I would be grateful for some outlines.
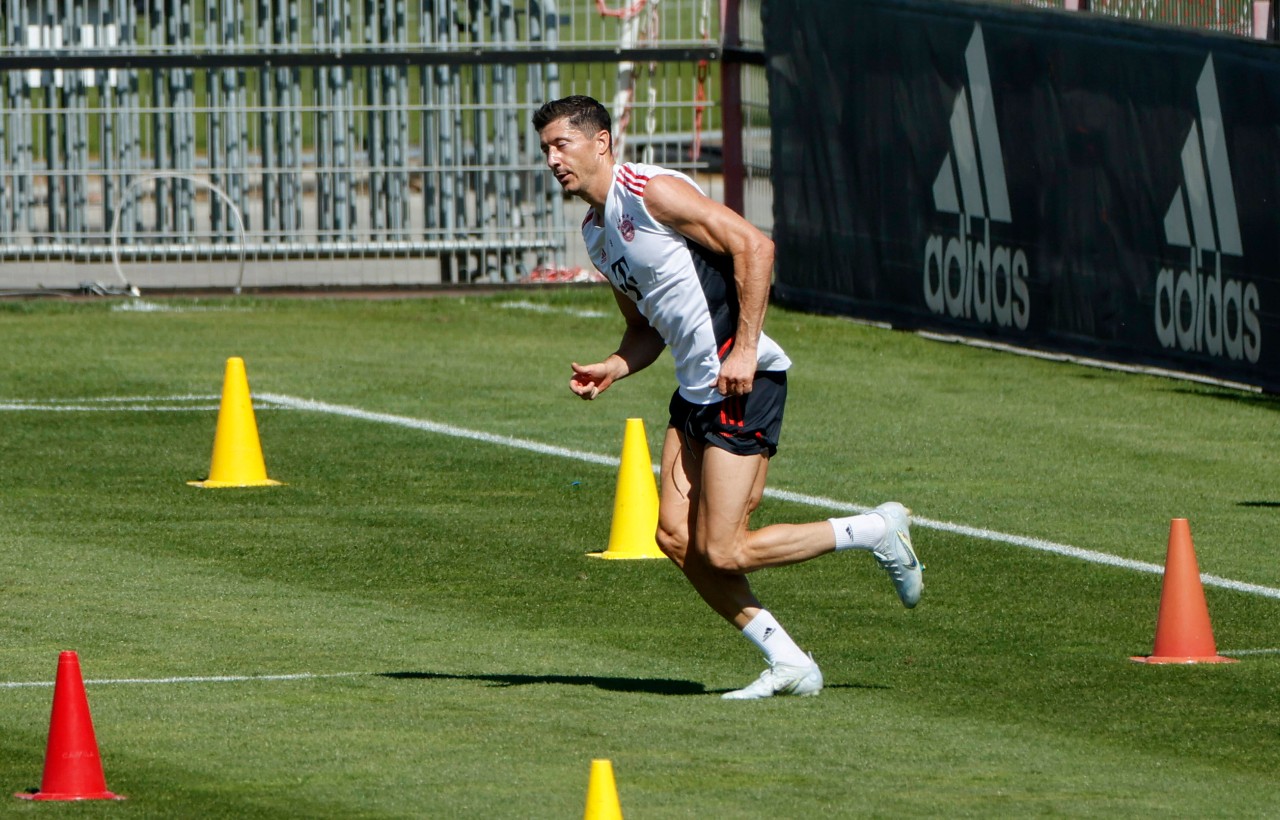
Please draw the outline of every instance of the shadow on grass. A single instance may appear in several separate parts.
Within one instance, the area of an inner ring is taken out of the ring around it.
[[[1244,406],[1257,407],[1268,410],[1280,411],[1280,396],[1272,393],[1257,393],[1243,390],[1205,386],[1189,387],[1179,386],[1170,388],[1171,392],[1181,395],[1195,396],[1223,401]]]
[[[710,694],[708,690],[700,683],[679,680],[611,677],[600,677],[580,675],[474,674],[470,675],[424,672],[379,672],[380,677],[402,680],[445,680],[482,681],[502,687],[548,684],[586,686],[592,686],[607,691],[681,696]]]
[[[701,683],[679,680],[607,677],[578,675],[475,674],[471,675],[425,672],[406,672],[379,672],[378,677],[400,680],[435,680],[480,681],[501,687],[549,684],[583,686],[592,686],[606,691],[677,696],[718,695],[732,690],[726,689],[709,690]],[[891,687],[881,684],[827,684],[826,689],[888,689]]]
[[[1280,508],[1280,501],[1241,501],[1237,502],[1237,506],[1259,508]]]

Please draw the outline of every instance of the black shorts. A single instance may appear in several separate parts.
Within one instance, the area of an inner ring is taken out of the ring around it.
[[[762,371],[756,373],[751,392],[743,396],[732,396],[708,405],[693,404],[681,396],[677,389],[670,402],[670,426],[684,433],[688,441],[703,441],[739,455],[776,454],[782,423],[787,390],[786,371]]]

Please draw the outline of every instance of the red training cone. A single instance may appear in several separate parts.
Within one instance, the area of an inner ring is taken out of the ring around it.
[[[37,793],[17,793],[18,798],[37,800],[68,800],[125,799],[107,790],[77,655],[70,650],[60,654],[54,693],[50,728],[41,787]]]
[[[1132,657],[1132,661],[1156,664],[1229,663],[1237,660],[1217,654],[1208,611],[1187,519],[1172,519],[1171,524],[1153,654],[1145,657]]]

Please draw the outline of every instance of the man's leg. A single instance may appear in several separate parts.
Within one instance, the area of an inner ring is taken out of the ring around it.
[[[701,545],[702,520],[707,511],[706,498],[705,457],[717,448],[686,441],[683,434],[669,427],[664,443],[658,541],[664,552],[672,558],[706,602],[724,618],[732,623],[765,654],[771,667],[748,687],[724,695],[731,699],[756,699],[781,694],[815,695],[822,689],[822,675],[815,662],[797,646],[769,611],[762,608],[743,573],[713,565]],[[751,474],[751,480],[737,484],[748,492],[733,502],[741,514],[721,517],[725,520],[736,520],[745,532],[750,516],[762,497],[768,458],[761,456],[737,456],[739,471]]]
[[[753,531],[749,530],[749,519],[762,500],[768,468],[768,457],[762,454],[748,456],[735,454],[714,446],[705,446],[702,453],[702,488],[697,519],[696,540],[712,565],[723,571],[747,573],[760,569],[798,563],[836,550],[836,536],[832,524],[827,521],[798,524],[777,524]]]
[[[693,536],[696,531],[702,486],[701,463],[705,453],[712,449],[699,442],[686,443],[683,433],[669,427],[665,435],[661,465],[661,486],[659,512],[658,545],[679,566],[696,590],[711,608],[739,629],[743,629],[761,608],[744,574],[715,569],[708,563],[704,552],[693,545]]]
[[[778,524],[751,531],[748,522],[763,496],[768,460],[764,455],[740,456],[711,445],[703,448],[701,490],[694,541],[713,567],[725,572],[749,573],[758,569],[798,563],[840,549],[862,549],[870,552],[890,577],[903,604],[910,609],[918,603],[922,588],[921,568],[913,549],[909,532],[909,512],[899,503],[889,502],[868,513],[804,524]]]

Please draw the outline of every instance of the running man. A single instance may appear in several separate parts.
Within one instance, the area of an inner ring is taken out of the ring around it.
[[[922,590],[921,567],[912,549],[907,508],[896,502],[885,503],[868,513],[798,525],[780,524],[751,531],[748,520],[762,499],[770,457],[776,453],[787,389],[786,372],[791,363],[782,348],[763,332],[774,258],[774,244],[741,216],[711,199],[686,175],[654,165],[616,162],[612,151],[611,119],[606,109],[591,97],[573,96],[544,104],[532,117],[548,167],[564,190],[590,205],[581,229],[592,262],[609,280],[626,325],[618,349],[599,362],[572,365],[571,392],[592,401],[616,382],[647,367],[669,346],[675,361],[678,386],[670,402],[670,423],[663,442],[657,543],[712,609],[735,626],[764,653],[769,667],[750,685],[722,696],[728,699],[757,699],[780,695],[816,696],[823,688],[823,676],[812,656],[801,649],[752,593],[746,574],[759,569],[793,564],[835,551],[867,549],[890,575],[903,605],[916,606]]]

